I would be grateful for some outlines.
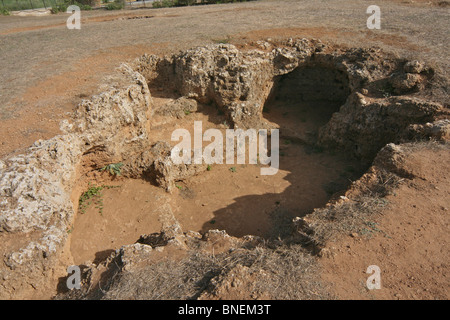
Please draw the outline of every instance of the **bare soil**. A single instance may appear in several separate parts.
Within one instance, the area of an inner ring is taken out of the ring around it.
[[[330,256],[321,260],[323,267],[323,279],[332,284],[334,292],[341,299],[449,299],[450,282],[448,278],[449,244],[448,232],[449,222],[449,180],[447,175],[449,168],[448,162],[449,150],[437,150],[432,154],[425,152],[417,153],[416,158],[408,160],[410,166],[421,172],[420,177],[404,183],[391,195],[387,197],[388,205],[374,222],[378,230],[370,238],[356,234],[348,235],[329,245],[331,252]],[[381,290],[367,290],[366,281],[369,276],[366,272],[369,265],[378,265],[381,270]]]
[[[133,244],[141,234],[157,232],[161,229],[159,208],[165,203],[169,204],[183,230],[190,230],[203,233],[211,229],[226,230],[229,235],[239,237],[251,234],[271,239],[285,235],[292,218],[305,215],[315,208],[324,206],[333,194],[344,191],[352,181],[361,175],[367,165],[344,155],[317,150],[303,142],[309,138],[313,139],[319,127],[328,122],[333,110],[340,105],[327,102],[323,105],[299,103],[302,92],[297,92],[297,76],[282,79],[273,97],[265,106],[265,117],[273,126],[281,129],[280,154],[280,171],[274,176],[261,175],[262,165],[238,164],[214,164],[205,172],[178,182],[175,191],[170,194],[144,180],[113,177],[107,172],[91,171],[73,193],[73,202],[77,206],[78,198],[88,184],[119,187],[102,190],[103,212],[93,203],[84,213],[78,211],[71,235],[71,253],[78,264],[96,260],[105,253],[113,251],[118,245]],[[181,118],[156,115],[150,121],[151,140],[155,143],[159,141],[171,141],[172,131],[177,128],[189,129],[193,138],[193,121],[201,121],[203,132],[211,128],[220,129],[225,138],[225,131],[228,127],[225,116],[212,106],[200,105],[199,110]],[[155,92],[153,109],[156,111],[175,98],[160,88],[151,88]],[[95,157],[85,159],[85,163],[98,161]],[[245,155],[248,163],[248,147]]]

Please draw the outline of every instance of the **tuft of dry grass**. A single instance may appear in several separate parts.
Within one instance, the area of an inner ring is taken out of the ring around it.
[[[369,185],[362,185],[363,189],[359,195],[354,199],[316,210],[306,218],[311,222],[302,232],[307,234],[305,242],[309,242],[316,249],[320,247],[324,247],[327,242],[332,241],[344,234],[358,233],[360,235],[370,237],[376,232],[384,232],[378,228],[376,222],[377,216],[381,215],[382,209],[388,205],[388,201],[385,197],[393,192],[396,189],[403,179],[392,173],[381,169],[376,171],[376,182]]]
[[[321,283],[316,258],[312,256],[300,244],[270,243],[265,243],[248,249],[244,247],[216,255],[197,250],[193,250],[184,258],[179,261],[168,259],[149,264],[141,268],[125,271],[112,261],[106,278],[102,277],[102,284],[80,294],[74,295],[70,293],[58,296],[57,299],[154,300],[186,300],[197,299],[203,293],[212,293],[216,287],[221,285],[221,279],[239,266],[247,267],[250,274],[256,273],[263,276],[256,277],[251,283],[251,287],[239,288],[246,292],[250,291],[269,294],[272,299],[328,299],[332,298]]]
[[[258,253],[258,258],[250,267],[251,270],[263,270],[268,276],[258,279],[255,284],[256,288],[263,292],[270,292],[272,299],[283,300],[307,300],[329,299],[334,298],[328,293],[327,289],[320,280],[320,274],[318,265],[315,257],[311,256],[300,244],[282,245],[273,250],[265,248],[261,248]]]

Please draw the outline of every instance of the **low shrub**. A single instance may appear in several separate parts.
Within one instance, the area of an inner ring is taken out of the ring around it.
[[[248,0],[194,0],[160,0],[158,1],[153,2],[153,8],[163,8],[167,7],[184,6],[189,6],[199,4],[216,4],[225,3],[244,2]]]
[[[106,7],[107,10],[120,10],[124,8],[125,6],[125,0],[116,0],[113,2],[108,4]]]

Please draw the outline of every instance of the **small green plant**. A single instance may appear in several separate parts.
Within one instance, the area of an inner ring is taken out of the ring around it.
[[[104,185],[98,186],[91,186],[91,184],[88,185],[90,185],[89,189],[82,194],[79,199],[79,212],[83,214],[85,213],[88,208],[92,203],[96,204],[96,208],[99,209],[99,213],[102,214],[103,212],[103,207],[102,190],[106,189],[117,188],[119,187],[117,186],[108,186]]]
[[[180,190],[183,190],[183,187],[178,185],[174,185]]]
[[[234,173],[235,171],[236,173],[236,167],[231,167],[229,170]]]
[[[211,171],[212,169],[211,165],[208,165],[207,167],[207,171]]]
[[[388,98],[392,96],[394,93],[394,87],[388,82],[384,84],[379,90],[382,94],[384,98]]]
[[[189,115],[191,112],[192,111],[186,110],[184,110],[185,115]]]
[[[104,187],[102,186],[92,186],[80,196],[79,201],[79,209],[80,213],[84,214],[89,206],[90,206],[94,198],[97,198],[101,196],[101,191],[102,191]]]
[[[8,10],[5,8],[1,8],[0,10],[0,14],[2,15],[9,16],[10,14],[9,10]]]
[[[120,176],[121,174],[121,168],[123,165],[123,163],[119,162],[121,163],[110,164],[106,166],[101,168],[100,171],[104,171],[107,170],[111,175],[116,176]]]

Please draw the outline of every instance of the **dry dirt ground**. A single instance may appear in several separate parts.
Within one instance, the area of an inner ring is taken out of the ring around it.
[[[141,9],[112,12],[100,11],[82,12],[82,30],[68,30],[65,26],[67,15],[63,14],[35,17],[0,16],[0,157],[21,152],[36,140],[49,138],[59,133],[59,122],[69,116],[78,102],[101,91],[102,79],[110,74],[112,69],[145,53],[169,54],[198,45],[225,42],[245,48],[258,40],[270,38],[311,37],[348,46],[377,46],[400,55],[425,60],[447,77],[450,63],[447,56],[450,10],[446,1],[377,1],[382,13],[382,29],[370,31],[366,26],[368,1],[345,0],[341,1],[267,1],[166,9]],[[380,232],[369,238],[354,234],[337,240],[330,245],[330,255],[321,259],[322,277],[338,299],[448,299],[450,282],[447,274],[449,257],[448,216],[449,203],[448,150],[441,151],[421,157],[417,166],[423,169],[423,177],[401,185],[394,195],[388,197],[389,205],[376,222]],[[204,231],[210,228],[226,229],[231,235],[240,236],[248,233],[263,235],[272,213],[281,202],[289,207],[289,201],[298,194],[304,195],[303,208],[292,208],[295,217],[324,205],[329,198],[321,186],[345,173],[352,164],[336,155],[308,154],[294,145],[286,144],[284,166],[279,179],[252,185],[247,193],[237,192],[231,187],[225,197],[217,199],[210,195],[224,191],[213,183],[219,180],[224,185],[247,185],[245,179],[258,175],[258,168],[236,168],[237,174],[233,176],[229,167],[214,167],[207,176],[180,186],[179,195],[171,204],[179,221],[187,230]],[[136,235],[159,231],[158,218],[141,212],[148,212],[150,204],[168,201],[162,190],[139,181],[125,181],[128,186],[104,191],[104,214],[100,216],[93,206],[77,219],[73,228],[70,249],[75,264],[104,258],[111,250],[136,241]],[[256,197],[267,193],[271,195],[263,202],[254,204],[267,214],[258,225],[237,220],[246,208],[232,208],[236,196]],[[369,291],[365,290],[366,270],[368,265],[379,265],[382,272],[382,290]],[[116,199],[130,198],[141,206],[127,216],[128,205]],[[221,123],[222,119],[198,114],[192,116],[211,124]],[[290,186],[290,192],[284,192],[285,199],[279,199],[276,195]],[[95,225],[100,225],[107,237],[96,232]],[[155,225],[154,230],[142,229],[139,225]],[[308,160],[299,165],[295,160],[298,156]],[[316,184],[306,185],[302,182],[314,179]],[[117,215],[107,217],[113,207]],[[360,174],[365,168],[350,170]],[[239,169],[246,170],[246,175],[239,175]],[[192,117],[182,120],[192,124]],[[121,179],[108,183],[119,185]]]
[[[234,43],[244,43],[256,39],[271,37],[313,37],[350,45],[376,45],[388,48],[400,53],[427,58],[440,66],[446,73],[448,68],[448,48],[449,10],[447,6],[438,5],[438,1],[378,1],[382,11],[382,30],[370,31],[366,26],[366,1],[306,1],[262,1],[222,5],[161,9],[143,9],[115,12],[95,11],[82,13],[82,30],[68,30],[65,26],[67,14],[36,17],[0,16],[0,68],[1,72],[0,95],[0,157],[25,147],[38,139],[51,137],[59,132],[59,120],[64,118],[82,98],[97,92],[100,79],[114,67],[145,52],[163,54],[223,40]],[[145,17],[141,19],[126,19],[131,17]]]
[[[417,178],[400,184],[393,194],[387,196],[388,205],[382,211],[380,216],[374,221],[376,232],[369,237],[353,233],[329,244],[330,254],[322,260],[323,270],[322,278],[327,282],[332,283],[333,290],[341,299],[449,299],[450,282],[448,276],[449,250],[448,252],[449,239],[448,235],[449,221],[448,217],[450,189],[448,175],[449,169],[449,149],[436,151],[432,156],[427,152],[419,152],[408,160],[408,166],[421,173]],[[381,290],[367,290],[366,283],[368,276],[366,270],[369,265],[378,265],[381,270]]]

